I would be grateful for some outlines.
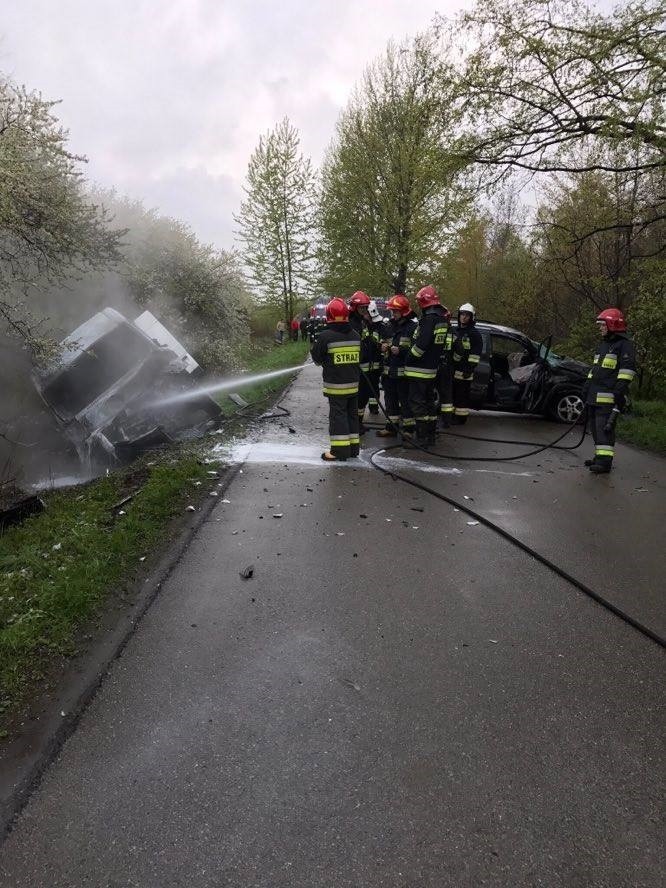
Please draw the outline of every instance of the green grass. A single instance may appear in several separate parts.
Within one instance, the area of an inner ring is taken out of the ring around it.
[[[637,400],[632,402],[631,412],[620,417],[617,427],[617,436],[620,440],[666,455],[666,401],[658,400]]]
[[[206,469],[194,455],[175,455],[145,469],[145,481],[132,500],[122,507],[124,515],[112,507],[127,495],[136,479],[137,468],[114,473],[83,488],[74,488],[44,495],[47,510],[0,535],[0,710],[19,699],[29,684],[38,680],[50,659],[72,653],[77,628],[91,617],[109,589],[117,587],[139,567],[139,558],[148,554],[164,538],[165,526],[176,514],[181,514],[196,481],[206,477]]]
[[[205,479],[207,470],[200,460],[200,446],[193,445],[151,456],[86,486],[43,494],[47,510],[0,535],[0,712],[14,709],[34,693],[50,663],[74,653],[80,628],[96,615],[111,590],[120,590],[139,568],[141,558],[161,549],[169,538],[168,528],[175,516],[181,516],[191,497],[201,496],[195,482]],[[299,365],[306,358],[308,343],[289,343],[279,347],[269,343],[265,349],[256,348],[244,356],[248,374]],[[286,375],[237,389],[249,403],[265,403],[288,384],[292,376]],[[134,498],[122,507],[123,515],[113,506],[135,488]],[[238,407],[226,397],[220,400],[228,413],[238,413]],[[243,419],[237,417],[232,433]]]
[[[265,349],[251,351],[244,355],[244,361],[247,371],[239,375],[239,384],[236,390],[245,400],[252,404],[264,402],[281,390],[293,379],[293,375],[283,375],[249,385],[242,384],[242,376],[247,375],[261,373],[299,365],[303,363],[309,351],[309,343],[301,340],[297,342],[287,342],[280,346],[269,343]],[[225,392],[219,396],[218,401],[226,414],[235,413],[238,409]]]

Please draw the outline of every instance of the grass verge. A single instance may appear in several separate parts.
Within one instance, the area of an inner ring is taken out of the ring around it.
[[[294,342],[290,341],[278,346],[269,341],[264,348],[250,352],[244,356],[247,372],[239,375],[238,384],[235,390],[249,403],[256,403],[269,398],[285,388],[288,383],[293,379],[293,374],[279,376],[251,384],[244,384],[243,376],[269,372],[302,364],[309,351],[309,343],[302,341]],[[227,393],[223,393],[217,399],[226,414],[235,412],[238,408],[229,398]]]
[[[148,565],[168,542],[173,521],[184,513],[185,506],[199,498],[209,487],[203,483],[209,468],[201,461],[201,442],[149,455],[131,465],[85,486],[42,494],[47,510],[0,535],[0,713],[10,714],[38,691],[45,675],[54,664],[76,652],[82,627],[97,614],[111,591],[119,590],[134,577],[144,557]],[[307,351],[307,343],[289,343],[279,348],[254,352],[247,360],[248,372],[255,373],[301,364]],[[259,382],[241,391],[247,401],[260,403],[273,398],[293,377],[286,375]],[[249,415],[233,423],[233,432],[253,416]],[[237,411],[237,407],[225,397],[225,409]],[[131,494],[131,500],[120,505]]]
[[[632,402],[631,412],[621,417],[617,426],[617,435],[618,439],[650,450],[666,456],[666,401],[660,400],[637,400]]]

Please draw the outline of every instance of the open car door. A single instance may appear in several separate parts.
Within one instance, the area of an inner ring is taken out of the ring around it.
[[[522,396],[523,411],[530,413],[539,412],[544,404],[549,390],[548,385],[551,373],[547,358],[551,348],[552,340],[551,334],[539,343],[536,363],[533,371],[525,386]]]

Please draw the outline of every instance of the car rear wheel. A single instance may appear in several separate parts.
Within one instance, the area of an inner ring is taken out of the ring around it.
[[[550,417],[560,422],[567,423],[575,423],[581,416],[584,410],[584,403],[579,394],[574,392],[570,392],[557,395],[551,402],[548,409],[548,413]]]

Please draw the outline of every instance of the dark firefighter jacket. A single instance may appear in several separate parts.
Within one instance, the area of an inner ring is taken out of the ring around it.
[[[436,305],[424,310],[413,334],[411,347],[406,357],[405,366],[405,376],[414,379],[435,379],[445,345],[449,326],[443,307]]]
[[[483,339],[481,334],[476,328],[473,320],[468,325],[464,326],[459,325],[455,331],[451,351],[451,355],[454,379],[461,380],[471,380],[475,370],[479,363],[483,347]]]
[[[323,394],[328,395],[348,396],[358,393],[359,377],[360,337],[348,322],[328,324],[318,333],[310,351],[314,362],[322,366],[323,384]]]
[[[596,354],[585,387],[585,404],[601,407],[606,406],[612,407],[616,401],[616,395],[624,396],[636,374],[635,351],[633,341],[624,333],[613,333],[604,337]]]
[[[405,361],[412,345],[413,336],[418,324],[417,316],[412,311],[410,314],[397,320],[392,320],[388,326],[388,333],[390,337],[390,346],[396,346],[400,349],[398,354],[391,354],[390,347],[384,358],[384,374],[393,378],[402,377],[405,373]]]
[[[360,369],[365,372],[377,370],[381,367],[381,343],[382,327],[381,323],[369,323],[356,312],[351,312],[349,316],[349,323],[352,329],[360,335]]]

